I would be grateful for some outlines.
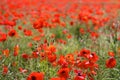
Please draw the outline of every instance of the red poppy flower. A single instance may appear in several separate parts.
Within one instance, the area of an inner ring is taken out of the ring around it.
[[[27,36],[31,36],[32,35],[32,31],[30,30],[24,29],[24,34]]]
[[[40,41],[41,37],[42,36],[36,36],[32,38],[34,41]]]
[[[44,26],[37,25],[40,23],[37,21],[33,23],[33,25],[34,29],[38,29]]]
[[[25,53],[23,53],[22,56],[22,58],[27,59],[29,58],[29,55]]]
[[[68,64],[64,56],[60,56],[59,61],[58,59],[58,64],[62,66],[63,67],[67,67],[68,65]]]
[[[59,25],[60,21],[59,17],[56,17],[52,19],[52,23],[58,23]]]
[[[56,54],[50,54],[52,55],[48,55],[48,61],[52,63],[53,62],[55,61],[57,57],[56,58]]]
[[[6,49],[2,51],[3,55],[5,55],[7,58],[9,55],[9,49]]]
[[[3,68],[3,75],[6,75],[8,72],[8,68],[9,67],[5,66]]]
[[[77,66],[82,69],[88,69],[89,68],[91,70],[95,69],[93,68],[98,68],[98,65],[95,63],[90,61],[84,60],[83,61],[78,63]]]
[[[94,62],[98,61],[99,58],[98,57],[95,52],[94,52],[90,54],[89,59],[90,61]]]
[[[61,68],[60,70],[59,68],[58,75],[59,77],[67,79],[69,76],[69,70],[70,72],[69,68]]]
[[[112,68],[116,66],[116,61],[114,57],[109,58],[106,62],[106,67],[108,68]]]
[[[80,28],[79,31],[82,35],[86,33],[85,32],[83,28]]]
[[[34,58],[38,58],[39,54],[40,53],[35,51],[33,52],[32,53],[32,57]]]
[[[48,50],[52,52],[53,53],[57,52],[56,51],[56,47],[54,45],[50,45],[48,48]]]
[[[90,54],[90,50],[84,49],[82,49],[78,55],[79,56],[87,58],[89,58]]]
[[[16,36],[17,34],[16,30],[13,29],[9,31],[8,34],[10,37]]]
[[[21,30],[22,30],[22,26],[18,26],[18,29]]]
[[[4,33],[0,33],[0,42],[2,42],[6,40],[7,39],[7,35]]]
[[[44,80],[44,74],[41,72],[32,72],[27,78],[27,80]]]
[[[95,32],[91,32],[91,37],[94,38],[98,38],[99,36],[99,34]]]
[[[108,52],[109,56],[114,57],[115,56],[114,52]]]
[[[14,21],[10,21],[6,20],[5,22],[4,20],[4,25],[15,26],[16,24],[16,22]]]
[[[41,18],[34,22],[33,25],[34,29],[39,29],[45,26],[46,23],[44,18],[42,16]]]
[[[41,52],[40,53],[40,59],[42,60],[46,59],[46,57],[45,53]]]
[[[70,21],[70,25],[73,26],[74,24],[74,22],[72,21]]]
[[[19,52],[19,45],[16,45],[14,48],[14,56],[17,56]]]
[[[74,79],[75,80],[85,80],[86,76],[86,74],[84,74],[79,70],[75,70],[73,71],[77,74],[76,75]]]
[[[65,57],[66,61],[70,64],[73,64],[74,62],[74,55],[72,54],[67,54]]]
[[[86,60],[82,60],[84,61],[78,63],[78,67],[82,69],[86,69],[90,67],[90,62]]]

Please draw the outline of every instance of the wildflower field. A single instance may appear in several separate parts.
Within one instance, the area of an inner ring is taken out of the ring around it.
[[[120,0],[0,0],[0,80],[120,80]]]

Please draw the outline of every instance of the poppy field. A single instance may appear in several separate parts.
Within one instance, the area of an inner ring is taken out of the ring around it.
[[[120,80],[120,0],[0,0],[0,80]]]

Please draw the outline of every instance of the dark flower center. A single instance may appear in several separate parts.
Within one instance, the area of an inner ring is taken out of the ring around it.
[[[41,56],[44,57],[44,55]]]
[[[81,73],[79,71],[78,76],[81,76]]]
[[[36,78],[37,77],[33,76],[32,75],[31,80],[36,80]]]
[[[63,74],[65,74],[65,71],[60,72]]]
[[[67,57],[70,58],[70,56]]]
[[[11,36],[14,36],[15,34],[15,32],[13,32],[12,31]]]
[[[86,54],[85,50],[84,52],[83,50],[83,54]]]

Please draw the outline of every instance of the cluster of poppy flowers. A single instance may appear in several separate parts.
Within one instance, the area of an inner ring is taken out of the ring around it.
[[[112,25],[108,22],[115,22],[111,19],[116,19],[118,15],[117,11],[119,10],[120,6],[119,4],[114,5],[110,4],[104,5],[101,3],[107,3],[111,0],[97,0],[97,4],[92,0],[89,3],[89,0],[79,1],[81,0],[60,0],[62,1],[56,0],[33,0],[35,1],[27,0],[17,0],[19,1],[13,0],[3,0],[0,4],[0,45],[3,47],[0,47],[2,54],[0,54],[0,59],[2,63],[2,75],[5,76],[11,72],[12,72],[8,63],[4,64],[5,60],[4,59],[12,60],[8,58],[10,58],[14,57],[16,59],[15,63],[13,60],[11,65],[14,67],[18,66],[17,62],[21,61],[25,62],[25,64],[32,60],[47,61],[50,65],[50,66],[55,68],[57,76],[55,77],[50,77],[49,80],[84,80],[88,79],[90,80],[94,80],[94,76],[97,75],[99,68],[100,68],[98,62],[100,59],[100,55],[99,57],[97,51],[91,51],[93,50],[85,47],[85,46],[81,48],[78,50],[77,49],[73,52],[71,51],[70,53],[58,54],[60,52],[65,48],[60,47],[60,45],[62,45],[67,46],[73,38],[77,39],[78,42],[85,42],[82,39],[86,35],[90,35],[86,37],[90,39],[91,39],[95,45],[97,43],[97,39],[102,35],[105,35],[102,31],[106,25],[110,25],[113,31],[115,30],[116,26],[117,25],[112,24]],[[26,80],[45,80],[46,74],[46,72],[40,71],[32,71],[24,66],[23,66],[21,62],[20,65],[18,69],[20,73],[24,74],[25,72],[27,75]],[[108,53],[109,58],[105,58],[108,59],[104,62],[106,67],[107,68],[114,68],[117,64],[116,56],[117,56],[114,50],[113,50],[109,52]],[[19,40],[22,39],[26,40],[28,37],[30,40],[26,47],[24,43],[23,43],[26,48],[30,48],[31,51],[25,52],[27,51],[22,51],[21,46],[22,44],[18,43],[14,40]],[[7,41],[9,42],[9,40],[13,40],[10,44],[15,43],[15,45],[11,45],[14,47],[6,47],[8,46]],[[116,2],[120,2],[119,0],[116,0]],[[112,34],[113,37],[116,34]],[[77,30],[73,31],[71,31],[75,29]],[[33,44],[35,42],[37,45]],[[118,24],[118,28],[120,27]],[[60,30],[61,32],[60,34],[59,32]],[[53,30],[58,30],[58,32],[57,31]]]
[[[94,80],[94,78],[92,76],[97,74],[97,70],[99,69],[99,64],[98,66],[97,62],[99,59],[98,55],[94,52],[92,52],[89,50],[84,48],[79,51],[72,53],[66,54],[65,56],[60,54],[58,58],[56,54],[56,47],[53,45],[48,46],[46,45],[42,45],[40,50],[38,50],[29,55],[24,53],[22,54],[21,55],[21,59],[24,58],[22,59],[28,60],[32,58],[36,59],[39,58],[41,59],[39,60],[45,60],[49,62],[52,66],[52,67],[56,67],[59,66],[59,70],[57,71],[58,77],[52,78],[49,80],[66,80],[70,78],[71,80],[71,77],[70,72],[74,71],[74,76],[73,80],[85,80],[87,76],[90,80]],[[113,57],[115,56],[114,52],[108,52],[108,55],[111,57],[107,60],[106,61],[106,68],[114,68],[116,65],[116,59]],[[45,76],[44,72],[32,72],[27,78],[27,80],[44,80],[44,76]],[[17,56],[21,54],[18,54],[19,52],[19,47],[17,44],[14,48],[14,54],[12,55]],[[6,75],[7,74],[9,69],[8,68],[7,66],[3,66],[3,75]],[[7,58],[9,55],[9,50],[7,49],[5,50],[3,50],[3,56],[4,54]],[[25,73],[29,70],[25,69],[24,69],[20,67],[19,70],[21,73]],[[13,63],[14,68],[16,64],[17,63]],[[40,52],[43,51],[45,52]]]
[[[52,78],[49,80],[65,80],[70,79],[75,80],[84,80],[88,77],[90,80],[94,80],[93,75],[96,75],[97,73],[97,69],[99,69],[99,64],[98,66],[97,62],[99,59],[99,58],[95,52],[91,52],[91,51],[87,49],[83,49],[78,52],[73,53],[65,55],[66,56],[61,55],[57,60],[56,56],[53,51],[55,51],[55,48],[52,46],[49,47],[50,51],[48,49],[48,51],[46,50],[48,54],[46,55],[47,59],[52,65],[53,67],[58,66],[60,66],[59,70],[57,71],[58,77]],[[44,72],[33,72],[28,76],[27,80],[44,80],[44,76],[45,76]],[[113,52],[109,52],[107,53],[111,56],[110,57],[107,61],[106,59],[106,67],[108,68],[112,68],[116,66],[116,59],[114,58],[114,54]],[[72,70],[74,73],[74,78],[72,79],[70,73]],[[43,54],[39,54],[42,55],[41,57],[43,58]],[[75,57],[76,55],[76,59]],[[44,56],[45,58],[45,55]]]

